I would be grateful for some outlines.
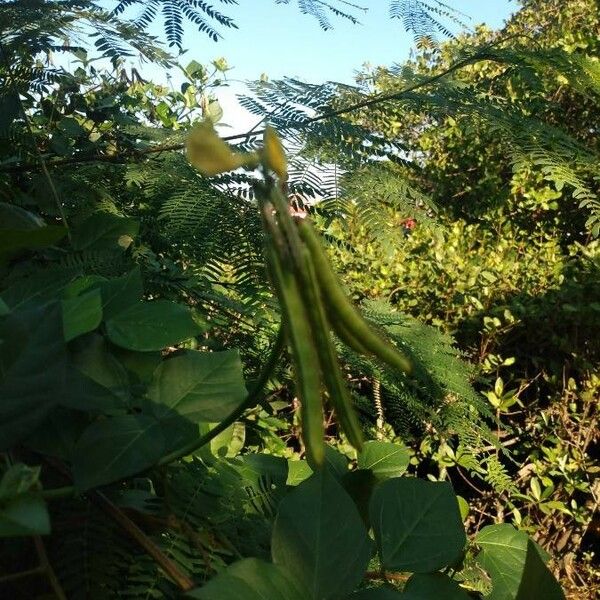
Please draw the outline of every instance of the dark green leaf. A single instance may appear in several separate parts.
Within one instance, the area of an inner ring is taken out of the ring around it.
[[[343,477],[348,471],[348,459],[336,449],[329,445],[326,445],[325,450],[325,463],[335,477],[339,479]]]
[[[492,590],[488,600],[564,600],[564,593],[544,563],[540,550],[526,534],[517,530],[509,524],[499,524],[485,527],[476,536],[475,543],[482,548],[476,559],[490,576],[492,581]]]
[[[306,600],[310,597],[302,587],[285,573],[283,569],[275,565],[253,558],[247,558],[232,565],[212,579],[204,587],[188,592],[187,596],[204,600]]]
[[[148,393],[149,398],[156,404],[155,413],[160,417],[171,409],[195,422],[201,421],[214,422],[220,421],[232,412],[245,398],[247,393],[244,383],[239,353],[235,350],[210,353],[205,352],[189,351],[161,363],[157,369]]]
[[[45,418],[65,392],[67,365],[66,347],[63,338],[61,312],[58,303],[45,307],[12,313],[0,320],[0,449],[6,449],[27,435]]]
[[[364,444],[363,449],[358,456],[358,469],[370,469],[377,477],[382,478],[398,477],[404,473],[408,467],[410,458],[408,450],[405,446],[388,442],[380,441],[369,441]]]
[[[107,411],[113,409],[122,409],[128,406],[130,400],[129,379],[126,371],[119,361],[109,351],[103,337],[97,333],[78,339],[74,344],[72,360],[74,366],[68,371],[69,381],[68,394],[59,402],[64,406],[84,411],[93,410]]]
[[[35,493],[40,488],[39,481],[40,467],[33,468],[19,462],[7,470],[0,481],[0,537],[7,537],[40,534],[48,534],[50,530],[50,522],[48,512],[43,499]]]
[[[374,488],[377,483],[377,479],[371,470],[366,470],[359,469],[346,473],[340,481],[346,491],[350,496],[354,502],[367,528],[370,529],[369,510],[370,499]]]
[[[43,304],[60,298],[62,290],[73,278],[73,273],[67,270],[59,272],[48,271],[48,272],[43,271],[29,276],[19,281],[2,292],[2,299],[11,310],[22,310],[35,308]]]
[[[24,495],[9,501],[5,504],[0,504],[0,537],[24,536],[39,535],[45,535],[50,533],[50,521],[47,509],[44,500],[39,496],[30,495]]]
[[[108,337],[114,344],[130,350],[141,351],[153,351],[160,350],[167,346],[178,344],[193,337],[201,332],[202,328],[193,318],[190,309],[182,305],[165,300],[157,300],[150,302],[141,302],[121,311],[112,318],[107,321],[106,325]]]
[[[0,222],[5,228],[23,231],[28,230],[34,230],[42,227],[46,224],[40,217],[21,207],[4,202],[0,202]]]
[[[133,219],[105,212],[99,212],[93,214],[76,228],[72,231],[72,243],[75,250],[124,250],[130,245],[139,230],[139,222]]]
[[[272,545],[273,560],[278,565],[285,568],[296,580],[307,587],[310,598],[322,600],[339,597],[352,591],[361,580],[371,554],[371,543],[354,503],[334,477],[326,468],[296,487],[281,502],[273,530]]]
[[[441,573],[430,573],[426,574],[415,574],[410,578],[405,587],[401,598],[405,600],[430,600],[436,598],[442,600],[469,600],[468,594],[460,587],[458,583]]]
[[[51,226],[43,226],[37,229],[24,230],[0,228],[0,258],[4,255],[9,256],[24,250],[32,250],[47,247],[53,245],[66,235],[66,229],[61,226]]]
[[[40,453],[71,462],[76,444],[85,429],[89,424],[89,419],[84,413],[66,408],[56,407],[36,430],[23,442],[26,447]]]
[[[137,473],[155,464],[165,451],[166,441],[162,423],[148,415],[125,415],[120,417],[102,419],[89,426],[83,433],[74,450],[73,473],[76,487],[80,490],[85,490],[112,482]]]
[[[63,299],[62,304],[63,331],[65,340],[70,341],[79,336],[94,330],[99,326],[102,320],[102,304],[100,290],[93,290],[71,298]]]
[[[466,538],[455,494],[450,484],[446,482],[429,482],[414,478],[392,478],[381,483],[374,491],[370,506],[370,516],[383,565],[390,570],[422,572],[432,572],[454,563],[460,556],[466,542]]]
[[[102,295],[102,300],[104,319],[109,320],[122,311],[136,304],[142,299],[143,293],[143,288],[140,268],[136,268],[121,277],[106,280],[98,284]]]

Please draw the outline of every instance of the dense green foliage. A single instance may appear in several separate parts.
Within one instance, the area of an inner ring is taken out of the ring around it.
[[[168,44],[181,46],[185,18],[212,37],[234,21],[205,2],[166,0],[147,2],[137,20],[126,20],[137,0],[105,6],[85,1],[0,3],[0,592],[16,598],[177,598],[352,599],[561,599],[569,589],[577,599],[598,585],[592,550],[598,495],[592,452],[596,446],[600,315],[598,165],[599,23],[594,1],[549,2],[539,24],[540,2],[528,0],[502,33],[482,29],[439,46],[433,40],[456,15],[440,1],[391,2],[391,13],[418,36],[420,52],[408,65],[363,74],[358,86],[310,85],[294,80],[257,83],[243,104],[281,132],[289,151],[287,171],[262,128],[229,139],[253,167],[229,172],[229,151],[205,133],[224,116],[213,95],[228,67],[224,59],[182,67],[183,84],[176,91],[145,81],[123,59],[137,53],[173,69],[175,63],[143,29],[162,14]],[[363,316],[344,304],[344,294],[308,241],[304,223],[289,218],[286,201],[299,208],[317,198],[309,210],[330,244],[330,258]],[[327,29],[333,16],[354,20],[360,8],[345,2],[310,0],[297,5]],[[215,177],[201,176],[181,151],[192,130],[200,147],[200,162],[188,142],[190,161]],[[51,64],[55,52],[70,52],[78,62],[72,73]],[[92,33],[95,49],[74,46],[80,29]],[[309,361],[324,383],[308,395]],[[294,340],[299,330],[306,332],[302,353]]]

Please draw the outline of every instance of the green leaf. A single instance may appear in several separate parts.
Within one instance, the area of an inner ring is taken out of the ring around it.
[[[235,422],[211,440],[210,445],[211,452],[216,456],[223,458],[227,457],[230,458],[237,456],[244,446],[245,438],[245,427],[243,423]]]
[[[335,477],[339,479],[343,477],[348,471],[348,459],[341,453],[330,445],[326,445],[325,450],[325,463]]]
[[[75,250],[125,250],[137,235],[139,230],[139,222],[133,219],[106,212],[97,212],[92,215],[72,231],[72,243]]]
[[[296,581],[306,586],[310,593],[307,597],[322,600],[336,598],[352,591],[361,580],[371,554],[371,543],[354,503],[334,477],[327,469],[323,469],[296,487],[281,501],[274,526],[272,540],[272,552],[274,563],[288,570]]]
[[[71,462],[76,444],[83,432],[89,424],[89,418],[85,413],[70,409],[60,407],[56,407],[38,428],[23,442],[26,447],[39,453]]]
[[[466,542],[466,538],[456,497],[450,484],[446,482],[429,482],[414,478],[392,478],[381,483],[374,491],[370,506],[370,516],[383,565],[390,570],[419,572],[431,572],[452,564],[460,557]]]
[[[50,533],[50,522],[48,512],[43,499],[35,493],[40,489],[39,480],[40,467],[33,468],[19,462],[7,470],[0,481],[0,537],[8,537],[40,534],[41,535]]]
[[[145,384],[149,384],[152,380],[156,369],[162,361],[162,356],[160,351],[146,352],[138,352],[126,350],[122,348],[114,347],[113,351],[116,357],[133,377],[139,382]]]
[[[40,227],[36,229],[24,230],[0,228],[0,257],[13,255],[24,250],[31,250],[43,248],[53,245],[65,236],[67,231],[63,226],[51,226]]]
[[[377,483],[377,479],[371,470],[358,469],[347,472],[340,481],[346,491],[350,496],[354,502],[364,523],[368,529],[370,529],[369,506],[372,493]]]
[[[73,366],[68,372],[69,382],[67,393],[60,401],[61,405],[83,411],[98,410],[105,412],[115,409],[123,409],[129,406],[130,399],[129,380],[127,373],[123,366],[108,349],[104,338],[98,334],[93,334],[78,339],[74,344],[72,360]]]
[[[247,558],[232,565],[210,580],[208,584],[203,587],[187,593],[187,597],[196,598],[200,600],[307,600],[308,596],[305,589],[296,582],[280,567],[254,558]]]
[[[81,491],[113,482],[147,469],[158,461],[165,451],[166,445],[165,433],[162,423],[153,417],[145,415],[124,415],[118,417],[99,420],[90,425],[84,432],[74,449],[73,472],[75,486]]]
[[[2,299],[12,311],[38,308],[43,304],[59,299],[63,289],[73,277],[73,273],[69,270],[65,270],[57,272],[53,270],[48,270],[29,275],[29,276],[20,280],[2,292]]]
[[[160,417],[172,410],[192,421],[219,422],[227,416],[244,401],[247,394],[243,378],[241,361],[237,349],[214,353],[189,351],[162,362],[155,371],[154,378],[147,395],[155,404],[154,414]]]
[[[404,600],[430,600],[434,599],[447,600],[470,600],[469,595],[460,587],[458,583],[441,573],[430,573],[426,574],[416,574],[411,577],[404,588],[401,598]]]
[[[136,268],[128,273],[120,277],[107,280],[97,284],[101,292],[103,312],[105,320],[109,320],[124,310],[139,303],[143,296],[143,287],[140,269]]]
[[[164,410],[159,420],[146,405],[142,400],[142,414],[120,414],[109,418],[103,417],[88,426],[77,443],[73,453],[73,471],[76,488],[83,490],[116,481],[140,472],[153,465],[163,456],[188,444],[199,436],[200,430],[197,426],[173,411]]]
[[[107,335],[114,344],[130,350],[141,351],[153,351],[160,350],[167,346],[178,344],[193,337],[203,330],[193,318],[190,309],[182,305],[165,300],[157,300],[150,302],[141,302],[121,311],[106,322]]]
[[[94,330],[99,326],[102,320],[102,308],[101,295],[99,290],[93,290],[74,297],[62,300],[62,309],[63,329],[65,341],[70,341],[79,336]]]
[[[0,481],[0,503],[11,500],[15,497],[40,488],[39,479],[41,467],[32,467],[23,463],[17,463],[12,465],[4,472]]]
[[[67,357],[65,343],[63,338],[61,312],[58,303],[44,307],[12,313],[0,320],[0,449],[6,449],[30,433],[47,415],[65,393],[67,372]]]
[[[50,533],[50,521],[48,512],[44,501],[40,496],[28,495],[24,495],[10,501],[5,504],[0,504],[0,537],[26,536],[37,535],[45,535]]]
[[[24,231],[27,230],[34,230],[42,227],[46,224],[40,217],[25,209],[16,205],[4,202],[0,202],[0,222],[5,228]]]
[[[467,517],[468,517],[470,508],[469,507],[468,502],[461,496],[457,496],[458,506],[459,504],[459,509],[462,521],[466,521]]]
[[[544,563],[543,556],[536,544],[524,533],[517,530],[509,524],[500,524],[484,527],[477,535],[474,541],[481,549],[476,561],[490,574],[492,582],[492,592],[487,598],[491,600],[561,600],[565,597],[558,583]]]
[[[358,456],[358,469],[370,469],[377,477],[382,478],[398,477],[405,472],[409,464],[410,456],[407,448],[403,445],[380,441],[369,441],[364,444],[363,449]]]
[[[306,460],[298,460],[288,459],[288,472],[287,485],[292,486],[296,486],[310,477],[313,473],[313,471]]]

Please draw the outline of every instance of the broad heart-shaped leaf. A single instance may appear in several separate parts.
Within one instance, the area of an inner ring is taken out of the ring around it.
[[[154,378],[147,395],[155,404],[154,413],[160,417],[169,411],[174,411],[193,421],[217,422],[229,415],[245,398],[247,393],[244,383],[240,358],[237,350],[229,350],[221,352],[208,352],[188,351],[162,362],[155,371]]]
[[[254,558],[247,558],[231,565],[208,582],[204,587],[188,592],[187,597],[196,598],[200,600],[306,600],[311,596],[280,567]]]
[[[37,535],[45,535],[50,533],[50,521],[46,505],[43,499],[38,495],[27,494],[13,499],[4,504],[0,504],[0,537],[26,536]]]
[[[118,250],[125,250],[139,231],[139,222],[133,219],[106,212],[98,212],[93,214],[72,231],[72,243],[75,250],[103,250],[107,249]]]
[[[435,571],[452,564],[459,558],[466,542],[466,538],[455,493],[448,482],[431,482],[409,477],[388,479],[377,486],[372,496],[369,510],[382,563],[387,569],[423,573]]]
[[[0,450],[6,449],[26,436],[45,418],[65,392],[67,368],[67,359],[66,348],[63,338],[60,305],[54,304],[25,311],[14,312],[0,319]]]
[[[96,421],[85,430],[75,447],[73,454],[73,474],[75,484],[78,490],[84,490],[109,483],[137,473],[155,464],[164,453],[167,445],[163,424],[152,416],[142,415],[125,415]]]
[[[71,298],[63,299],[61,303],[63,312],[62,316],[64,337],[66,341],[70,341],[79,336],[94,330],[99,326],[102,320],[102,303],[100,291],[96,289]]]
[[[65,408],[59,406],[52,411],[39,427],[34,430],[23,442],[26,447],[36,452],[71,462],[76,444],[83,432],[89,424],[89,417],[82,412]]]
[[[288,571],[294,578],[308,589],[307,599],[322,600],[339,597],[352,591],[361,580],[371,555],[372,545],[354,503],[328,469],[323,469],[300,484],[281,501],[273,529],[272,542],[272,553],[274,562]]]
[[[517,530],[509,524],[499,524],[485,527],[478,533],[474,541],[481,549],[476,561],[490,574],[492,582],[492,592],[487,598],[491,600],[564,600],[564,593],[544,563],[541,549],[524,533]]]
[[[120,277],[106,280],[96,284],[101,293],[104,319],[108,320],[124,310],[138,303],[143,298],[143,288],[140,268],[135,268],[130,272]]]
[[[430,600],[434,599],[447,600],[470,600],[469,595],[460,587],[458,583],[441,573],[429,573],[425,574],[416,574],[411,577],[407,583],[401,596],[401,600]]]
[[[151,302],[139,302],[120,312],[106,322],[107,335],[114,344],[130,350],[139,351],[153,351],[160,350],[167,346],[174,345],[191,338],[201,332],[203,328],[193,319],[190,309],[183,305],[165,300],[156,300]]]
[[[12,256],[24,250],[37,249],[46,247],[54,244],[66,235],[66,230],[64,227],[51,225],[27,230],[0,228],[0,258],[8,256]]]
[[[103,337],[98,334],[91,334],[78,339],[71,344],[72,356],[72,365],[68,372],[68,380],[69,384],[65,394],[59,401],[62,406],[84,411],[97,411],[108,412],[114,409],[123,409],[129,406],[130,395],[129,380],[126,370],[116,358],[110,353]]]
[[[358,456],[358,469],[369,469],[379,478],[384,478],[397,477],[403,474],[406,470],[409,464],[410,456],[406,447],[402,445],[381,441],[369,441],[364,444],[363,449]]]

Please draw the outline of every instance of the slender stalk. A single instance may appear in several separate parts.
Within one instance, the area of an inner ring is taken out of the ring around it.
[[[193,580],[180,570],[178,566],[167,556],[162,551],[136,524],[128,518],[123,511],[99,491],[94,491],[90,495],[102,509],[128,533],[160,566],[171,579],[178,585],[181,590],[185,592],[194,588],[195,584]]]
[[[0,585],[21,579],[45,574],[44,568],[40,566],[34,568],[23,571],[18,572],[0,576]]]
[[[50,500],[59,499],[63,498],[70,497],[76,494],[74,486],[65,486],[63,487],[43,490],[38,494],[45,500]]]
[[[263,389],[271,375],[283,350],[285,339],[284,331],[281,325],[278,334],[267,361],[263,367],[258,379],[254,384],[245,400],[234,411],[207,433],[189,444],[165,456],[158,461],[158,466],[163,466],[193,453],[193,452],[206,445],[213,439],[240,418],[245,411],[257,405],[259,401],[259,397]]]
[[[43,570],[55,595],[58,600],[67,600],[67,597],[49,561],[45,546],[40,535],[36,535],[34,538],[34,542],[37,554],[40,562],[40,566]]]

